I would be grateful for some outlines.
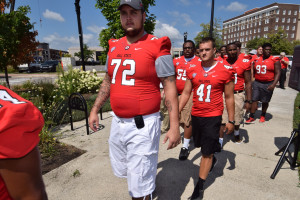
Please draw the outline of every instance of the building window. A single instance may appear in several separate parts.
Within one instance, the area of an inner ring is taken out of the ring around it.
[[[292,26],[292,30],[295,30],[295,26]]]
[[[260,33],[260,28],[258,28],[258,33]]]
[[[284,25],[283,25],[281,27],[284,31]]]
[[[248,37],[246,37],[245,41],[247,42],[248,41]]]
[[[266,16],[269,16],[271,14],[268,12],[267,11]]]
[[[297,10],[295,10],[294,13],[294,15],[297,15]]]
[[[234,37],[236,37],[236,33],[234,33]]]
[[[296,18],[294,18],[293,21],[293,23],[296,23]]]
[[[276,12],[276,14],[279,14],[279,9],[277,9]]]
[[[227,37],[225,35],[224,37],[225,41]]]
[[[283,10],[283,15],[287,14],[286,13],[286,10]]]
[[[282,23],[286,22],[285,21],[285,18],[282,18]]]
[[[291,36],[291,38],[294,38],[294,33],[292,33]]]
[[[237,37],[239,37],[239,33],[237,33]]]
[[[255,22],[254,24],[255,28],[257,26],[257,22]]]
[[[246,32],[246,35],[248,35],[248,29]]]
[[[255,37],[257,36],[253,36],[253,39],[257,38]]]
[[[269,23],[269,19],[265,19],[265,24],[268,24]]]
[[[259,25],[261,25],[261,21],[259,21]]]
[[[253,33],[256,33],[256,29],[252,30],[255,32]]]
[[[278,25],[275,25],[275,30],[278,30]]]
[[[247,24],[247,30],[249,28],[249,24]]]
[[[286,26],[286,30],[289,30],[289,26]]]
[[[250,29],[249,34],[252,34],[252,30],[251,31]]]
[[[268,31],[268,27],[264,27],[264,31]]]
[[[253,37],[249,36],[249,40],[251,40],[251,38]]]
[[[258,35],[257,38],[260,38],[260,35]]]
[[[291,15],[291,10],[288,10],[288,15]]]
[[[287,21],[287,23],[290,23],[290,18],[288,18]]]
[[[265,35],[264,33],[264,38],[268,38],[266,33]]]
[[[238,30],[239,32],[240,28],[239,26],[237,30]]]
[[[278,16],[276,19],[276,22],[280,21],[279,20]]]

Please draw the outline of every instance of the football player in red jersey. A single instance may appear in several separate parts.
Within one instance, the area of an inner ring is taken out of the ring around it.
[[[125,31],[126,36],[119,39],[111,39],[109,42],[109,48],[106,66],[107,73],[101,85],[99,93],[90,114],[89,120],[89,124],[92,130],[96,131],[99,126],[99,120],[97,113],[109,96],[113,113],[113,117],[111,127],[109,140],[110,158],[114,174],[119,177],[127,178],[128,188],[130,196],[134,199],[152,199],[152,193],[155,188],[155,182],[157,167],[159,142],[160,136],[161,124],[159,111],[161,98],[160,93],[160,81],[163,85],[170,119],[170,129],[166,134],[163,143],[169,140],[168,149],[176,147],[180,142],[178,103],[178,98],[175,80],[175,72],[171,54],[170,53],[171,43],[168,37],[158,38],[152,35],[148,34],[144,31],[144,24],[146,16],[141,0],[121,0],[119,5],[121,25]]]
[[[195,147],[201,147],[202,158],[201,159],[199,173],[199,179],[194,189],[191,199],[194,200],[203,198],[203,189],[204,183],[209,173],[216,163],[215,152],[219,152],[221,149],[218,139],[222,119],[223,105],[223,91],[225,94],[225,99],[230,121],[226,124],[226,129],[230,134],[234,129],[234,81],[234,71],[232,67],[224,65],[214,59],[215,50],[215,42],[213,38],[203,38],[199,45],[200,53],[201,63],[195,66],[190,66],[187,70],[187,78],[184,89],[181,96],[179,106],[179,111],[181,111],[187,102],[193,90],[192,122],[193,127],[192,132]]]
[[[280,83],[279,86],[281,89],[285,89],[284,85],[286,80],[286,76],[287,68],[289,64],[289,60],[286,56],[285,52],[281,52],[280,55],[281,72],[279,83]]]
[[[24,99],[6,87],[0,85],[0,200],[24,199],[41,200],[46,200],[47,196],[41,173],[41,167],[40,154],[37,146],[39,142],[39,134],[43,127],[44,123],[43,117],[39,110],[30,102]]]
[[[275,87],[277,82],[279,81],[280,75],[280,63],[277,58],[276,58],[271,55],[272,46],[270,43],[266,43],[262,46],[263,50],[263,55],[259,59],[255,60],[254,65],[254,76],[255,80],[252,84],[252,101],[253,101],[249,118],[245,123],[249,124],[255,122],[254,114],[257,109],[258,101],[262,101],[262,111],[259,122],[265,122],[265,115]]]
[[[243,59],[238,57],[238,52],[237,47],[235,43],[229,43],[226,47],[228,58],[223,61],[224,65],[233,67],[236,71],[235,76],[234,98],[235,100],[235,129],[234,131],[235,141],[238,145],[242,141],[240,137],[239,130],[240,124],[243,118],[244,113],[243,109],[245,103],[245,107],[247,111],[250,109],[252,101],[251,98],[252,87],[251,86],[251,62],[247,59]],[[224,133],[225,123],[229,122],[228,121],[228,116],[226,108],[225,104],[222,119],[222,125],[220,131],[220,143],[222,147]],[[245,98],[245,91],[246,95],[247,98]]]
[[[185,85],[186,77],[186,69],[191,66],[194,66],[200,64],[201,60],[193,54],[195,54],[195,45],[193,41],[189,40],[188,40],[184,42],[183,47],[183,56],[174,59],[173,61],[175,69],[177,91],[179,96],[179,100]],[[184,134],[183,145],[180,152],[179,156],[179,160],[186,160],[189,154],[189,145],[192,134],[191,115],[191,111],[193,100],[193,96],[191,92],[188,102],[180,114],[180,124],[184,129]]]

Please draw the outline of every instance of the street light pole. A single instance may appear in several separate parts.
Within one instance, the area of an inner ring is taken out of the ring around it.
[[[77,17],[78,25],[79,36],[80,46],[81,55],[82,65],[83,71],[85,71],[85,63],[84,59],[83,44],[83,36],[81,23],[80,12],[80,6],[79,4],[80,0],[75,0],[75,5]]]
[[[213,31],[214,17],[214,0],[212,0],[211,15],[210,27],[209,36],[212,37],[213,37]]]
[[[186,32],[184,32],[184,42],[186,42],[187,41],[187,37],[188,33]]]

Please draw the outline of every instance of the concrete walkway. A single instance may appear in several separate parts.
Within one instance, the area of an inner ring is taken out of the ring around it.
[[[232,135],[226,137],[223,151],[217,154],[218,163],[206,181],[204,199],[213,200],[233,200],[237,199],[248,200],[299,200],[300,194],[298,171],[289,169],[289,164],[285,162],[275,179],[269,179],[279,159],[274,153],[280,148],[285,145],[291,135],[293,114],[294,100],[298,92],[289,88],[285,90],[276,88],[266,116],[266,122],[261,124],[256,119],[255,124],[241,126],[241,135],[243,139],[243,143],[239,145],[234,143]],[[110,113],[104,113],[104,118],[101,122],[105,128],[97,132],[87,136],[83,121],[74,124],[76,131],[70,131],[70,124],[61,127],[62,135],[60,141],[87,150],[85,154],[44,175],[47,192],[50,200],[116,200],[131,199],[127,191],[127,184],[125,179],[120,179],[114,176],[111,169],[108,152],[108,141],[111,119]],[[200,157],[199,149],[194,149],[192,144],[192,151],[187,161],[179,161],[178,157],[181,145],[172,150],[166,150],[167,146],[162,144],[163,134],[161,138],[156,190],[154,196],[156,200],[175,200],[186,199],[191,195],[198,172]],[[260,109],[256,114],[257,118],[260,113]]]

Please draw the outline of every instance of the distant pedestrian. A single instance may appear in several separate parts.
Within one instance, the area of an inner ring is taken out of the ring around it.
[[[285,85],[286,78],[287,68],[289,63],[289,59],[286,56],[285,52],[281,52],[280,55],[281,72],[279,83],[280,83],[280,87],[281,89],[285,89],[284,85]]]

